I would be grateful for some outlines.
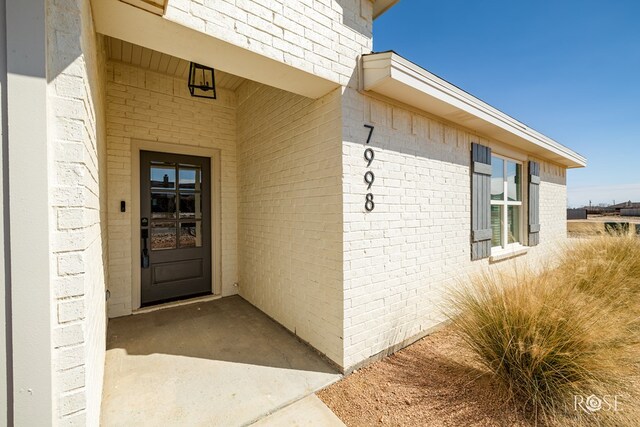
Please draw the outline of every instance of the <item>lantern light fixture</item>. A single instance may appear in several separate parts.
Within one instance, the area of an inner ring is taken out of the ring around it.
[[[214,69],[197,63],[191,62],[190,65],[188,86],[191,96],[212,99],[216,99],[215,78]]]

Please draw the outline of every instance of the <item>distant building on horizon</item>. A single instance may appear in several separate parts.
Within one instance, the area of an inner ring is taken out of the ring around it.
[[[600,203],[596,205],[586,205],[580,208],[567,210],[576,211],[583,210],[590,214],[604,214],[608,213],[613,214],[629,215],[634,216],[639,215],[635,212],[640,212],[640,202],[632,202],[630,200],[625,202],[614,204],[608,205],[604,203]]]
[[[640,209],[640,202],[631,202],[631,200],[629,200],[629,201],[616,204],[615,204],[608,207],[618,212],[622,209]]]

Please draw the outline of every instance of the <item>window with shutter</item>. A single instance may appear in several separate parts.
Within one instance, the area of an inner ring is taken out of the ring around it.
[[[471,259],[475,260],[495,256],[503,256],[521,248],[527,238],[530,246],[538,244],[539,220],[538,206],[539,166],[536,162],[529,162],[528,223],[524,209],[524,183],[525,163],[493,153],[490,148],[473,142],[471,154],[472,173],[471,198],[472,231],[471,236]]]

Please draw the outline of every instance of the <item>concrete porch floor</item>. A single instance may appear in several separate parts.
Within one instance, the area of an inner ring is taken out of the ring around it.
[[[238,426],[247,425],[326,386],[340,378],[340,374],[311,349],[299,341],[287,331],[240,297],[236,296],[217,300],[192,304],[109,320],[101,426],[141,425]]]

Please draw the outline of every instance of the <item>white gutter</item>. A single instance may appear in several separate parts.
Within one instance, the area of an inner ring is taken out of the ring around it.
[[[363,87],[365,91],[372,91],[436,115],[523,150],[572,168],[586,166],[586,158],[550,138],[545,136],[440,78],[392,52],[385,52],[366,55],[362,57],[363,79]]]

